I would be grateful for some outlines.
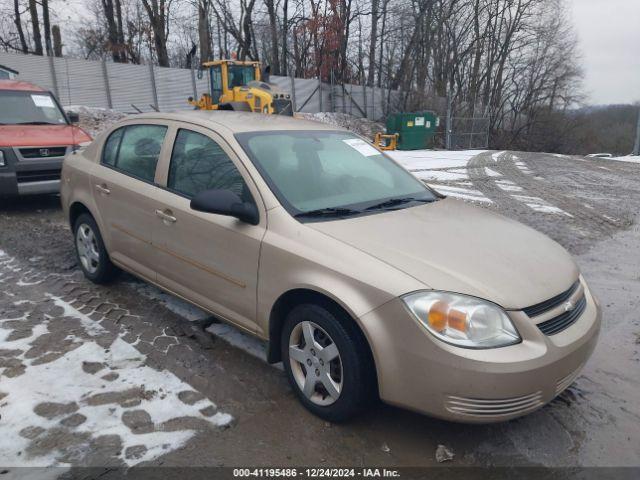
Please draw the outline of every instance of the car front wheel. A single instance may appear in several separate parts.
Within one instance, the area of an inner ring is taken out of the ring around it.
[[[317,416],[330,421],[338,422],[347,420],[360,412],[374,395],[371,387],[374,376],[369,353],[363,338],[342,312],[316,304],[304,304],[294,307],[286,318],[281,340],[283,362],[289,381],[298,397],[305,407]]]

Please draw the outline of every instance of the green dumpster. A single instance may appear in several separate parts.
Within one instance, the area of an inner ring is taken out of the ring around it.
[[[390,115],[387,119],[386,129],[388,134],[399,134],[397,150],[416,150],[428,148],[429,143],[435,134],[436,130],[439,125],[439,119],[435,113],[430,111],[423,112],[401,113]]]

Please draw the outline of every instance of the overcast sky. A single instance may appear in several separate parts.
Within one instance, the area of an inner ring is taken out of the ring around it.
[[[589,103],[597,104],[618,103],[629,103],[640,100],[640,0],[570,0],[570,6],[576,30],[580,40],[580,48],[584,59],[585,79],[585,88],[589,96]]]

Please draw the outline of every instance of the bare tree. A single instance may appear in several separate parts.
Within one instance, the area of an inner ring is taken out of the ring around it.
[[[53,53],[55,57],[62,57],[62,49],[63,45],[61,35],[60,29],[58,25],[52,25]]]
[[[370,34],[369,49],[368,62],[369,60],[368,72],[367,85],[373,88],[375,80],[376,52],[377,40],[378,33],[377,32],[380,13],[379,11],[380,5],[380,0],[371,0],[371,21]]]
[[[125,51],[121,0],[101,0],[102,7],[104,12],[104,18],[106,23],[108,35],[108,47],[111,52],[111,55],[114,62],[127,62],[127,56]]]
[[[41,0],[42,4],[43,18],[43,22],[45,38],[45,44],[46,52],[47,56],[52,56],[53,52],[51,36],[50,13],[48,0]]]
[[[158,65],[164,67],[169,67],[169,57],[167,47],[167,40],[169,33],[168,13],[171,4],[171,0],[142,0],[142,3],[148,16],[149,21],[153,34],[153,39]]]
[[[29,50],[28,45],[26,41],[24,31],[22,27],[22,24],[19,0],[14,0],[14,21],[20,42],[20,48],[22,52],[26,54]]]
[[[198,0],[197,6],[198,12],[198,37],[200,49],[200,60],[203,62],[210,60],[212,56],[212,40],[210,24],[210,13],[212,5],[211,0]]]
[[[280,65],[279,32],[275,0],[263,0],[267,8],[269,22],[270,38],[271,46],[269,60],[271,71],[274,75],[280,75]]]
[[[34,52],[37,55],[43,55],[42,38],[40,30],[40,26],[36,0],[29,0],[29,10],[31,18],[32,27],[33,33],[33,40],[35,45]]]

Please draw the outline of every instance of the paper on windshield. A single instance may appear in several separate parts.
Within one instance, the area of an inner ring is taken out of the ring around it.
[[[55,108],[55,105],[51,97],[47,95],[31,95],[32,100],[37,107],[44,108]]]
[[[381,153],[377,149],[365,141],[361,139],[346,139],[342,141],[356,150],[360,153],[365,156],[371,156],[378,155]]]

